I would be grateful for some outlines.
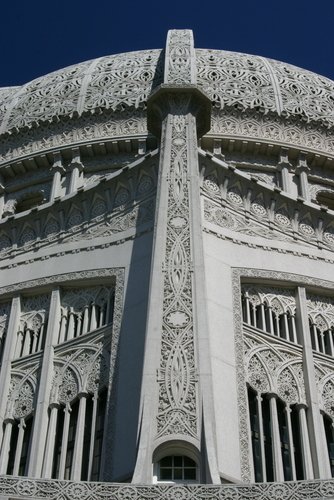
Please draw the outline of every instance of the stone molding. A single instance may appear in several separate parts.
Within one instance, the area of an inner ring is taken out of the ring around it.
[[[303,500],[310,498],[314,500],[334,499],[334,480],[293,481],[281,483],[258,483],[250,485],[169,485],[165,484],[151,485],[135,485],[114,483],[80,482],[22,478],[17,478],[3,475],[0,479],[0,494],[4,500],[39,500],[43,499],[52,500],[102,500],[107,498],[129,500],[209,500],[247,500],[254,498],[261,500]]]
[[[242,112],[227,108],[223,109],[212,108],[211,128],[208,136],[245,140],[246,139],[252,140],[258,142],[262,141],[271,144],[276,144],[288,147],[293,147],[326,156],[334,157],[334,140],[333,131],[320,124],[316,127],[302,121],[297,117],[282,117],[272,112],[263,114],[255,110],[247,110]]]
[[[97,143],[102,140],[111,141],[116,139],[143,138],[147,137],[146,111],[142,110],[126,110],[121,113],[117,112],[106,111],[102,114],[86,113],[79,118],[75,117],[60,118],[53,123],[47,121],[20,131],[0,138],[0,165],[5,165],[11,162],[21,161],[33,155],[44,154],[48,152],[68,149],[77,146]]]

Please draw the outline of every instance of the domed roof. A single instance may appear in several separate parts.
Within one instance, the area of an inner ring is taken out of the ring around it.
[[[147,50],[103,57],[65,68],[34,80],[20,87],[4,88],[0,90],[0,133],[30,125],[34,122],[51,120],[61,116],[71,116],[89,111],[93,112],[100,109],[119,109],[144,107],[147,99],[153,88],[163,82],[163,50]],[[305,120],[318,122],[330,128],[334,123],[334,82],[324,77],[288,64],[258,56],[217,50],[196,49],[197,83],[200,89],[204,91],[219,108],[233,108],[241,111],[252,109],[265,113],[272,112],[282,116],[297,116]]]

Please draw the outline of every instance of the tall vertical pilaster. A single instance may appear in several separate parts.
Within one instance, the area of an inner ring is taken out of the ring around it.
[[[3,430],[3,421],[4,421],[7,403],[7,398],[9,393],[9,389],[11,373],[11,366],[14,356],[17,339],[17,335],[21,311],[21,301],[19,296],[12,298],[11,310],[9,320],[7,333],[3,355],[3,358],[0,373],[0,392],[1,396],[0,403],[0,442],[1,442]]]
[[[166,52],[164,83],[150,97],[148,104],[148,122],[150,130],[156,135],[161,135],[159,175],[154,245],[153,249],[142,399],[143,408],[139,452],[134,478],[134,482],[150,482],[152,478],[152,462],[155,450],[169,443],[177,443],[196,452],[204,470],[204,462],[207,467],[210,482],[219,481],[215,458],[210,455],[204,460],[201,447],[203,427],[207,439],[212,440],[212,426],[205,427],[202,411],[204,393],[210,394],[208,351],[205,296],[204,291],[204,266],[200,217],[200,201],[197,138],[210,128],[210,100],[196,88],[196,63],[192,32],[187,30],[177,31],[168,32]],[[210,443],[210,448],[215,449],[215,443]]]
[[[46,339],[43,353],[43,357],[36,406],[33,432],[30,453],[28,475],[32,477],[41,477],[43,454],[39,451],[44,449],[46,443],[48,422],[48,409],[50,402],[50,395],[53,373],[53,366],[54,346],[57,342],[57,338],[59,330],[60,318],[60,293],[58,288],[52,291],[49,315],[48,328],[46,334]]]
[[[310,446],[312,451],[313,469],[314,477],[309,472],[310,467],[308,464],[306,479],[314,478],[326,479],[332,476],[330,469],[326,444],[322,430],[323,425],[320,411],[316,381],[312,347],[307,310],[307,306],[306,289],[299,286],[296,299],[297,303],[298,323],[300,326],[302,335],[300,336],[303,346],[303,356],[305,385],[308,403],[308,422]],[[304,459],[309,465],[310,459],[304,451]]]

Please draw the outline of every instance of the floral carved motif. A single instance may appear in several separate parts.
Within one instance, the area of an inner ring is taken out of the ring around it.
[[[6,413],[6,418],[14,418],[19,419],[24,418],[31,414],[34,410],[37,381],[37,375],[38,365],[30,366],[25,370],[18,370],[16,369],[12,371],[10,382]]]
[[[285,350],[278,344],[269,341],[264,345],[263,339],[256,338],[256,334],[248,333],[244,334],[245,340],[245,357],[247,380],[252,387],[260,393],[271,392],[275,393],[284,401],[288,404],[305,403],[306,401],[302,361],[302,354],[300,350],[290,351]]]
[[[100,342],[88,346],[84,345],[62,355],[56,355],[53,381],[50,399],[50,403],[60,402],[64,404],[69,403],[78,396],[79,393],[95,393],[108,385],[110,356],[110,350]]]

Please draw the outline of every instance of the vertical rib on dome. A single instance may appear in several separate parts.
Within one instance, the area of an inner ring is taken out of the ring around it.
[[[196,58],[194,46],[194,42],[192,30],[169,30],[167,37],[165,63],[165,69],[164,84],[196,84]]]

